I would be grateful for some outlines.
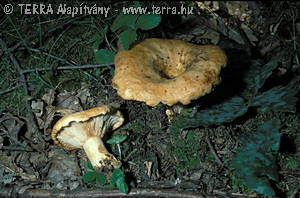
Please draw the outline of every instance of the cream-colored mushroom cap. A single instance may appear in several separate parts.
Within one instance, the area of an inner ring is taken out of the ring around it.
[[[144,101],[147,105],[154,106],[161,102],[170,106],[176,103],[189,104],[191,100],[199,98],[199,97],[211,92],[214,86],[220,83],[219,75],[222,67],[225,67],[227,63],[227,57],[220,47],[213,45],[206,45],[200,46],[179,40],[167,39],[154,39],[147,39],[138,44],[131,49],[127,51],[122,50],[117,53],[114,59],[115,69],[115,73],[113,78],[112,85],[123,99],[130,100]]]
[[[107,106],[100,106],[85,111],[79,112],[65,116],[58,121],[54,126],[51,133],[52,138],[54,142],[64,149],[69,150],[80,148],[84,149],[90,161],[94,168],[100,168],[107,165],[111,165],[115,168],[120,167],[121,163],[111,154],[107,151],[102,140],[102,138],[107,131],[107,130],[111,129],[113,130],[121,126],[124,121],[124,119],[120,112],[113,109]]]

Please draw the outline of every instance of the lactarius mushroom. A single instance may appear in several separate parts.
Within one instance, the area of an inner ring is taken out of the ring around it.
[[[222,67],[226,67],[227,59],[225,54],[220,47],[213,45],[208,45],[200,46],[179,40],[165,39],[154,39],[147,39],[127,51],[122,50],[118,52],[114,59],[115,69],[115,73],[113,78],[112,85],[123,99],[130,100],[144,101],[147,105],[154,106],[161,102],[170,106],[176,103],[189,104],[191,100],[199,98],[199,97],[211,92],[214,86],[220,83],[219,75]]]
[[[94,168],[100,168],[106,166],[111,165],[115,168],[119,168],[121,164],[113,155],[108,152],[103,143],[102,139],[105,133],[110,129],[114,130],[123,124],[124,119],[120,112],[113,109],[107,106],[102,106],[94,108],[84,111],[74,113],[63,117],[56,123],[52,130],[51,136],[55,143],[61,147],[66,150],[71,150],[81,148],[83,148],[87,156],[91,163]]]

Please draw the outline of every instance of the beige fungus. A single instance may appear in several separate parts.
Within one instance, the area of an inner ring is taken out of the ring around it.
[[[180,102],[185,105],[190,103],[191,101],[211,92],[214,86],[220,83],[219,75],[222,67],[225,67],[227,63],[227,57],[220,47],[213,45],[206,45],[200,46],[179,40],[165,39],[154,39],[147,39],[136,45],[131,49],[127,51],[122,50],[117,53],[114,59],[115,69],[115,73],[113,78],[112,85],[123,99],[142,101],[151,106],[155,106],[161,102],[170,106]]]
[[[110,129],[114,130],[123,124],[124,119],[120,112],[112,109],[107,106],[100,106],[84,111],[75,113],[65,116],[58,121],[54,126],[51,133],[52,138],[55,143],[64,149],[68,150],[79,149],[84,149],[86,154],[94,168],[100,168],[109,165],[113,166],[115,168],[119,168],[121,164],[113,155],[108,152],[103,143],[102,139],[106,132]]]

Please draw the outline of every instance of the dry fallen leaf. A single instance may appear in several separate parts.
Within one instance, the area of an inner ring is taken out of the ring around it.
[[[31,107],[34,112],[34,113],[37,117],[41,117],[43,115],[43,111],[44,103],[42,100],[38,99],[39,100],[33,101],[31,103]]]
[[[78,97],[77,98],[76,93],[72,92],[73,93],[65,91],[66,92],[58,94],[57,98],[56,99],[57,103],[56,107],[63,108],[74,109],[72,110],[79,111],[83,111],[83,109],[80,103],[80,101]]]
[[[41,117],[42,117],[42,116],[44,112],[44,102],[42,100],[38,99],[37,100],[33,100],[31,103],[31,107],[35,115],[37,122],[38,125],[40,129],[44,128],[42,127],[44,123],[44,122]]]
[[[19,137],[19,134],[21,130],[24,125],[24,123],[20,118],[9,113],[5,114],[3,114],[0,118],[0,128],[2,132],[4,132],[5,133],[1,135],[4,137],[8,137],[10,146],[13,145],[24,146],[24,149],[26,145],[23,142]]]
[[[89,85],[85,83],[82,83],[82,85],[81,89],[80,89],[75,92],[68,92],[66,91],[55,96],[55,91],[51,89],[40,99],[33,100],[31,103],[31,107],[33,110],[40,129],[44,129],[44,134],[47,134],[47,129],[52,126],[51,125],[56,112],[59,112],[63,114],[68,114],[70,110],[65,111],[60,109],[66,109],[64,108],[73,109],[73,111],[71,112],[78,111],[82,111],[83,109],[81,105],[81,103],[86,103],[90,95],[89,90]],[[57,105],[53,107],[53,102],[56,100]]]
[[[206,31],[204,35],[200,36],[200,38],[208,39],[212,42],[210,43],[215,45],[219,42],[220,38],[220,34],[216,31],[217,29],[217,20],[215,18],[211,18],[207,21],[209,24],[209,26],[207,27],[206,25]],[[209,27],[211,28],[207,28]]]
[[[89,98],[91,95],[89,91],[89,87],[90,85],[84,82],[81,85],[81,87],[78,91],[77,89],[77,93],[76,96],[80,99],[81,103],[81,104],[85,104],[87,103]]]
[[[72,156],[67,154],[63,151],[59,149],[54,149],[49,152],[49,156],[51,165],[48,173],[47,177],[55,186],[56,187],[61,189],[65,189],[65,187],[70,186],[70,184],[75,188],[79,185],[78,180],[78,176],[77,178],[78,173],[76,168],[77,166],[75,157]]]
[[[252,12],[253,11],[249,10],[248,2],[246,1],[226,1],[226,6],[229,14],[237,17],[240,21],[245,22],[243,21],[248,21],[250,20],[250,16]]]
[[[42,100],[46,102],[47,105],[52,105],[54,101],[55,97],[55,90],[49,89],[48,89],[48,93],[44,94],[42,98]]]
[[[249,40],[253,46],[257,46],[256,45],[255,41],[256,43],[258,40],[256,36],[254,34],[253,30],[251,29],[246,25],[245,24],[241,24],[241,28],[245,33]]]
[[[210,17],[208,20],[206,17],[200,16],[189,16],[187,17],[183,17],[183,23],[180,27],[180,30],[174,34],[174,38],[177,39],[198,44],[217,44],[219,41],[220,37],[220,33],[216,31],[217,29],[217,22],[216,18]]]
[[[16,167],[13,163],[14,158],[9,152],[5,151],[0,151],[0,182],[5,184],[10,183],[16,179],[17,176],[18,178],[18,167]]]
[[[205,1],[203,2],[196,2],[196,3],[201,10],[208,11],[209,13],[219,10],[220,6],[219,7],[219,2],[217,1]]]

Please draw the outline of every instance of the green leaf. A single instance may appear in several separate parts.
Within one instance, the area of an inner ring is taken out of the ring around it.
[[[108,185],[104,185],[103,188],[106,189],[115,189],[116,187],[117,186],[110,184],[106,184]]]
[[[127,194],[128,192],[128,187],[125,181],[124,177],[119,177],[116,182],[117,187],[122,193]]]
[[[235,170],[234,172],[237,178],[244,182],[249,189],[254,190],[262,194],[274,197],[275,193],[268,179],[271,179],[278,182],[278,175],[275,157],[272,155],[271,151],[278,151],[280,143],[280,135],[279,130],[281,125],[279,120],[271,120],[266,122],[258,128],[256,132],[250,135],[248,134],[242,137],[241,140],[243,146],[234,158],[232,162],[232,166]]]
[[[106,32],[107,34],[108,26],[106,25],[103,31],[96,33],[95,33],[89,41],[88,44],[93,43],[93,46],[94,50],[98,50],[99,45],[104,41],[105,36]]]
[[[260,60],[251,60],[251,62],[249,68],[245,70],[242,74],[242,78],[243,80],[246,84],[246,90],[247,90],[254,96],[257,94],[262,85],[261,84],[260,76],[262,69],[263,62],[262,64]]]
[[[114,32],[123,26],[125,22],[125,18],[123,14],[121,14],[117,16],[110,28],[112,32]]]
[[[109,70],[109,68],[107,67],[102,67],[98,68],[95,72],[95,76],[99,76],[103,74],[105,71]]]
[[[140,5],[139,1],[134,1],[134,3],[133,7],[138,8],[136,7],[141,7],[141,3]]]
[[[221,124],[225,122],[230,122],[247,112],[248,108],[243,99],[243,98],[238,97],[234,97],[221,104],[215,105],[210,109],[204,110],[202,110],[198,112],[192,117],[182,117],[175,121],[172,125],[172,127],[184,129],[187,128],[196,128],[200,126],[220,125]]]
[[[283,51],[279,51],[274,55],[268,63],[262,66],[262,63],[261,63],[257,60],[252,61],[250,67],[246,70],[244,76],[243,74],[243,79],[246,83],[247,85],[247,89],[249,90],[255,95],[257,94],[259,89],[263,86],[266,80],[272,73],[275,68],[277,68],[279,62],[283,54]]]
[[[130,29],[128,30],[127,30],[121,33],[120,38],[121,43],[123,48],[126,50],[128,50],[130,45],[137,39],[137,35],[135,30]]]
[[[88,183],[94,180],[95,180],[96,176],[96,172],[94,171],[90,172],[88,172],[84,174],[82,178],[85,183]]]
[[[126,194],[128,193],[128,187],[125,181],[125,177],[121,169],[115,169],[112,175],[110,182],[111,185],[116,185],[119,190],[120,188],[120,191]]]
[[[264,151],[278,151],[279,147],[280,139],[280,135],[279,130],[281,127],[280,121],[278,120],[269,120],[262,125],[257,128],[256,132],[250,135],[246,135],[241,138],[241,141],[244,146],[243,148],[242,146],[242,150],[248,151],[249,150],[258,150],[260,149]]]
[[[137,28],[141,28],[143,30],[149,30],[154,28],[160,24],[161,20],[161,16],[156,14],[151,14],[147,15],[142,15],[139,17],[137,22],[135,26]]]
[[[114,68],[110,68],[110,75],[113,76],[114,76]]]
[[[106,182],[106,178],[104,174],[100,172],[96,172],[96,182],[102,185],[104,185]]]
[[[108,139],[107,143],[112,144],[119,144],[124,141],[127,137],[128,136],[124,136],[117,135],[113,136],[109,141]]]
[[[298,93],[298,90],[293,89],[291,86],[281,87],[282,86],[277,86],[267,91],[262,93],[262,94],[257,96],[251,101],[250,106],[260,106],[259,109],[262,112],[272,111],[279,112],[277,111],[286,112],[290,112],[295,113],[296,111],[296,105],[298,98],[294,96]]]
[[[110,184],[115,185],[117,181],[118,178],[123,177],[124,177],[123,173],[121,169],[115,169],[111,177]]]
[[[133,28],[134,28],[136,20],[137,19],[139,15],[127,15],[121,14],[117,16],[112,25],[110,28],[112,32],[114,32],[119,29],[126,26]]]
[[[87,159],[86,166],[87,170],[90,171],[95,171],[95,170],[92,165],[90,161],[88,160]]]
[[[101,49],[101,50],[95,52],[95,57],[98,64],[109,64],[113,63],[113,58],[114,60],[115,53],[114,53],[111,51],[105,49]]]
[[[101,37],[97,38],[97,39],[93,44],[93,48],[94,50],[98,50],[100,44],[103,42],[104,38],[105,37],[99,38]]]
[[[96,42],[98,40],[102,39],[103,41],[104,37],[101,38],[101,35],[98,33],[97,33],[93,35],[92,38],[86,43],[88,44]]]

